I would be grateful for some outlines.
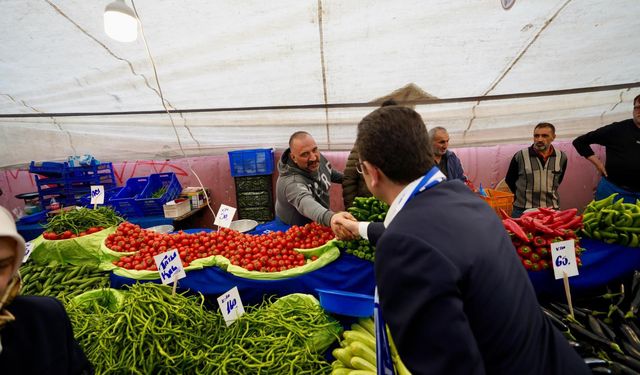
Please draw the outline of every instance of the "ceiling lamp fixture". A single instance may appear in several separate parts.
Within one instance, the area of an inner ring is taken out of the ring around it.
[[[134,12],[130,7],[125,4],[124,0],[115,0],[106,6],[104,14],[104,26],[106,34],[113,39],[122,42],[134,42],[137,38],[137,34],[138,22]]]

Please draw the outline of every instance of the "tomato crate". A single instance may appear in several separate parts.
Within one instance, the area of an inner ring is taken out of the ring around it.
[[[238,150],[228,152],[231,173],[232,177],[243,176],[268,175],[273,173],[274,155],[274,149],[251,149],[249,150]]]
[[[130,217],[136,217],[143,216],[142,211],[136,201],[137,196],[144,190],[149,180],[149,177],[132,177],[127,180],[124,187],[123,187],[115,194],[109,198],[108,203],[110,205],[121,214]]]
[[[170,172],[168,173],[152,174],[149,176],[149,180],[146,186],[136,199],[138,206],[142,212],[143,216],[164,215],[163,205],[169,201],[173,200],[178,197],[182,190],[182,187],[175,174],[175,173]],[[154,194],[163,189],[165,189],[160,197],[153,197]]]
[[[485,188],[484,190],[487,195],[485,196],[479,196],[484,200],[494,209],[499,216],[501,216],[499,210],[502,209],[509,215],[511,215],[513,208],[514,196],[512,193],[500,191],[493,189]]]

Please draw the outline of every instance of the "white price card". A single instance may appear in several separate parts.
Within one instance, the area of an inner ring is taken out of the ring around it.
[[[237,287],[233,287],[232,289],[217,298],[218,303],[224,319],[227,326],[231,325],[237,319],[245,313],[244,308],[241,300],[239,294]]]
[[[232,221],[236,211],[236,208],[228,206],[221,204],[214,222],[214,226],[215,225],[227,228],[229,227]]]
[[[153,256],[163,284],[169,284],[175,280],[177,280],[186,277],[186,275],[179,255],[177,249],[173,249],[166,252]]]
[[[551,250],[552,262],[555,279],[562,279],[565,272],[568,277],[579,275],[575,253],[575,245],[574,240],[565,240],[567,241],[562,241],[551,243]]]
[[[30,254],[31,255],[33,248],[33,243],[30,241],[25,243],[25,253],[23,258],[22,263],[26,263],[29,258]]]
[[[104,191],[104,186],[101,185],[95,186],[92,185],[90,188],[91,199],[91,203],[92,205],[99,204],[104,204],[104,200],[105,196]]]

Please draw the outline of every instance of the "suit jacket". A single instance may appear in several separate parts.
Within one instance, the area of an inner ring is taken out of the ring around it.
[[[443,182],[413,198],[403,207],[378,240],[376,248],[375,271],[382,311],[403,360],[411,372],[417,374],[590,374],[583,361],[541,311],[532,285],[501,222],[491,208],[458,180]]]
[[[63,306],[58,300],[49,297],[19,296],[6,308],[16,317],[15,321],[8,323],[0,332],[3,350],[0,356],[0,372],[6,374],[93,374],[93,368],[74,338],[70,321]]]

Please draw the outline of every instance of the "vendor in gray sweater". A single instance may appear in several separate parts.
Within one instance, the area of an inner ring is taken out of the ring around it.
[[[343,174],[333,169],[330,162],[320,153],[314,139],[308,132],[299,131],[290,136],[289,147],[284,153],[278,163],[279,176],[276,185],[276,199],[275,212],[277,217],[288,225],[304,225],[310,222],[314,221],[327,226],[331,225],[332,217],[337,214],[330,210],[330,197],[329,192],[332,182],[341,183],[343,179]]]

